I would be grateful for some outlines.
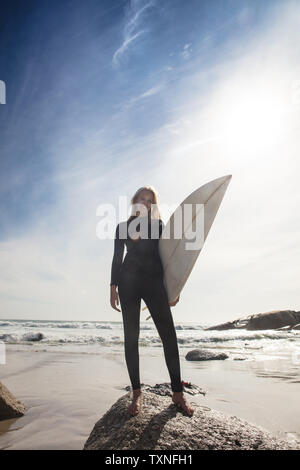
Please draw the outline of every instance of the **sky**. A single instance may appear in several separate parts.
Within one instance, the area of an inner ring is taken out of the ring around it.
[[[300,139],[300,2],[287,0],[93,0],[79,1],[12,0],[1,4],[0,33],[0,199],[0,318],[11,319],[122,321],[121,314],[110,307],[110,278],[114,239],[98,239],[99,206],[109,204],[118,211],[120,196],[128,201],[139,187],[150,184],[157,189],[163,222],[167,222],[171,212],[188,194],[209,181],[231,173],[232,178],[208,237],[177,304],[172,310],[174,321],[216,324],[252,314],[281,309],[300,310],[300,216],[299,162]],[[141,311],[141,321],[145,320],[149,312]]]

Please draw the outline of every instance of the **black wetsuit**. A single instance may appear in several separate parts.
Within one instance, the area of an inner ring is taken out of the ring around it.
[[[125,357],[131,383],[133,390],[141,387],[140,380],[138,343],[140,328],[140,313],[141,299],[143,299],[149,310],[157,329],[163,345],[166,363],[171,379],[171,387],[173,391],[179,392],[183,390],[181,379],[179,355],[176,332],[166,290],[163,281],[163,269],[158,249],[159,238],[151,238],[151,225],[155,223],[160,238],[163,228],[163,221],[148,218],[149,239],[141,238],[137,241],[132,240],[128,234],[128,224],[137,216],[132,216],[124,223],[127,236],[124,240],[120,238],[120,224],[117,225],[114,244],[114,253],[111,272],[111,285],[117,285],[122,312],[124,331],[124,337]],[[127,249],[127,253],[122,263],[125,244]]]

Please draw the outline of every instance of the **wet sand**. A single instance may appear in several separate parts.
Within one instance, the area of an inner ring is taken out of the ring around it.
[[[31,351],[19,351],[8,345],[6,353],[6,365],[0,364],[0,374],[2,383],[20,400],[28,407],[26,413],[23,417],[0,422],[0,449],[82,449],[96,421],[127,391],[123,390],[129,383],[124,354],[106,349],[96,354],[89,354],[52,351],[35,351],[34,346]],[[180,348],[182,379],[200,386],[207,392],[205,396],[186,396],[191,401],[245,419],[249,422],[262,427],[278,437],[285,438],[292,442],[296,439],[300,442],[300,373],[299,366],[287,360],[245,361],[219,361],[189,362],[184,359],[187,350]],[[162,349],[151,352],[151,348],[140,348],[141,383],[153,384],[170,381],[165,363]]]

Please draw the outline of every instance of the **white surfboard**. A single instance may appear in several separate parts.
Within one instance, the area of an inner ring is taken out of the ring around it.
[[[169,303],[177,299],[189,276],[200,253],[219,208],[232,175],[227,175],[211,181],[202,186],[189,195],[180,205],[171,216],[162,233],[159,243],[159,251],[164,270],[164,282],[168,296]],[[193,240],[191,240],[192,231],[197,233],[201,246],[196,249],[193,248]],[[178,238],[178,229],[181,225],[181,238]],[[180,211],[182,215],[182,223],[178,222]],[[186,205],[189,205],[189,209],[185,210]]]

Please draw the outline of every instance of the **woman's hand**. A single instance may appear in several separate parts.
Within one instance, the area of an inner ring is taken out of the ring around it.
[[[175,301],[171,302],[169,302],[169,306],[174,306],[178,303],[180,296],[180,294],[177,299]]]
[[[121,312],[121,310],[115,305],[119,305],[119,298],[117,290],[115,285],[113,285],[111,286],[110,299],[110,303],[112,307],[113,308],[118,311]]]

